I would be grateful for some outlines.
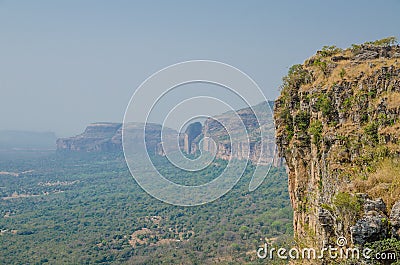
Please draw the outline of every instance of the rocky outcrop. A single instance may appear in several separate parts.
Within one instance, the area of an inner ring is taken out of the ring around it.
[[[276,139],[280,155],[285,158],[289,171],[289,191],[294,213],[294,230],[296,238],[308,239],[321,245],[325,242],[334,242],[338,236],[352,237],[357,244],[382,238],[388,235],[388,227],[382,224],[382,218],[388,218],[382,205],[365,201],[365,209],[376,208],[364,214],[358,210],[358,200],[350,201],[360,189],[358,185],[377,169],[378,161],[400,156],[400,64],[395,57],[400,51],[400,46],[380,46],[369,44],[355,46],[349,49],[343,50],[333,47],[326,47],[301,65],[293,66],[285,78],[280,97],[276,100],[274,115],[276,127]],[[347,194],[349,201],[336,199],[339,194]],[[386,213],[392,205],[387,205]],[[379,193],[374,191],[374,196]]]
[[[364,215],[358,220],[354,226],[350,227],[351,239],[354,244],[363,245],[368,242],[371,242],[381,240],[387,238],[389,235],[390,230],[389,219],[386,214],[386,206],[382,199],[380,198],[373,200],[366,198],[363,204],[364,210]]]
[[[356,222],[354,226],[350,227],[351,237],[353,244],[363,245],[366,243],[381,240],[389,237],[393,237],[400,240],[400,200],[395,203],[392,208],[390,214],[387,213],[387,207],[381,198],[374,200],[369,199],[368,195],[364,202],[364,213],[362,217]]]
[[[370,212],[357,221],[355,225],[351,227],[352,241],[354,244],[363,245],[368,242],[372,242],[384,239],[388,237],[389,229],[387,219],[382,215],[376,212]]]

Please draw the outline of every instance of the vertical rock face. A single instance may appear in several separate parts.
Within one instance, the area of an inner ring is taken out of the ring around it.
[[[333,47],[326,47],[301,65],[293,66],[285,78],[280,97],[276,100],[274,116],[276,127],[276,139],[280,155],[285,158],[289,171],[289,191],[294,213],[294,230],[296,238],[309,238],[320,245],[324,242],[334,242],[338,236],[353,237],[358,244],[386,237],[388,229],[381,220],[386,217],[383,210],[375,210],[364,215],[360,210],[368,201],[356,194],[360,188],[357,184],[368,178],[369,174],[377,169],[377,161],[387,158],[399,157],[400,152],[400,65],[397,58],[400,53],[400,47],[396,46],[367,44],[344,50]],[[375,191],[374,195],[382,195]]]
[[[194,153],[196,152],[196,148],[192,148],[193,141],[202,133],[202,124],[199,122],[194,122],[196,123],[189,124],[185,132],[184,139],[184,151],[188,154]]]
[[[274,125],[270,113],[259,113],[259,121],[253,111],[267,107],[269,110],[268,102],[264,102],[251,108],[246,108],[233,112],[229,112],[207,119],[204,123],[202,135],[204,138],[202,146],[203,150],[208,152],[215,153],[217,158],[228,160],[232,158],[240,159],[240,160],[249,158],[249,160],[257,164],[269,164],[273,162],[276,166],[281,166],[283,161],[281,158],[274,157],[275,153]],[[260,126],[263,126],[263,130],[268,134],[264,136],[267,141],[262,155],[261,153]],[[243,134],[243,124],[248,132]],[[233,137],[236,140],[232,141]],[[229,137],[231,133],[232,138]],[[239,120],[236,115],[241,119]]]

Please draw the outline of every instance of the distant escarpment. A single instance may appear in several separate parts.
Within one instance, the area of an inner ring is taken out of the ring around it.
[[[199,122],[195,122],[187,126],[185,132],[179,134],[179,145],[183,152],[190,154],[197,154],[201,151],[215,153],[217,158],[226,160],[231,158],[242,159],[247,159],[246,154],[249,154],[249,160],[255,163],[268,164],[274,161],[275,166],[281,166],[284,160],[275,156],[275,152],[276,148],[274,136],[274,127],[271,113],[262,113],[259,115],[260,121],[258,121],[253,111],[266,106],[267,102],[265,102],[252,108],[245,108],[237,111],[233,111],[222,114],[206,120],[203,125]],[[122,151],[122,124],[118,123],[110,123],[105,122],[90,124],[82,134],[73,137],[57,139],[57,150],[62,151],[85,152],[118,152]],[[146,140],[147,150],[151,153],[161,155],[165,155],[161,138],[161,125],[149,123],[146,126]],[[143,141],[143,123],[131,123],[128,127],[132,141]],[[236,135],[242,132],[243,123],[248,134],[236,136],[237,142],[231,143],[228,133],[221,123],[228,127],[231,133]],[[266,139],[265,150],[261,156],[261,148],[260,123],[266,133]],[[164,137],[169,137],[169,139],[176,139],[178,132],[171,129],[163,130]],[[240,116],[240,123],[236,116],[236,115]]]
[[[283,160],[275,155],[276,146],[274,136],[274,124],[272,118],[272,113],[261,112],[260,110],[273,106],[273,102],[264,102],[253,107],[246,108],[233,112],[233,111],[222,114],[206,120],[203,127],[202,136],[204,138],[203,142],[200,146],[202,150],[214,153],[215,151],[217,157],[223,159],[228,159],[232,158],[239,159],[248,159],[256,164],[268,164],[273,162],[275,166],[282,166]],[[261,142],[260,127],[261,125],[266,135],[262,136],[265,138],[265,149],[261,154]],[[227,130],[229,130],[230,134],[235,136],[237,140],[232,143]],[[243,125],[242,121],[246,130],[246,134],[241,134]],[[241,120],[235,118],[237,114]],[[195,147],[191,149],[195,152]],[[258,114],[257,118],[254,111]]]
[[[285,158],[289,171],[289,191],[294,212],[294,229],[296,238],[302,241],[324,244],[335,244],[336,238],[343,235],[350,242],[361,245],[400,236],[400,100],[400,46],[393,45],[394,37],[381,40],[353,46],[344,50],[331,46],[327,46],[300,65],[293,65],[284,79],[280,97],[275,102],[274,116],[276,127],[276,139],[280,155]]]
[[[100,123],[94,123],[89,125],[83,133],[73,137],[67,138],[62,138],[57,140],[57,150],[62,151],[98,152],[122,152],[122,123],[117,123],[102,122]],[[146,123],[146,142],[147,150],[151,153],[163,153],[160,149],[161,137],[161,125],[150,123]],[[127,127],[134,142],[144,141],[143,136],[143,123],[130,123]],[[171,130],[165,130],[166,133],[172,134]]]

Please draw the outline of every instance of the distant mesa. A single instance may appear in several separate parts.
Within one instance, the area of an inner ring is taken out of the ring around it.
[[[73,137],[65,138],[61,138],[56,141],[57,150],[70,151],[82,151],[86,152],[109,151],[122,151],[122,143],[121,139],[122,133],[122,124],[120,123],[100,122],[102,123],[93,123],[89,125],[83,133]]]

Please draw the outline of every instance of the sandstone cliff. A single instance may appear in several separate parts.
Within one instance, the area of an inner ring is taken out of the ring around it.
[[[300,65],[294,65],[284,79],[280,97],[276,100],[274,115],[276,126],[276,139],[280,155],[285,158],[289,171],[289,191],[294,213],[294,230],[296,238],[301,241],[314,242],[320,246],[324,243],[334,243],[338,236],[344,236],[356,245],[383,239],[397,232],[390,233],[390,223],[400,223],[396,216],[399,206],[391,207],[400,197],[398,162],[396,158],[400,156],[400,47],[392,45],[393,39],[386,39],[361,45],[353,45],[350,49],[343,50],[333,46],[326,47]]]
[[[256,116],[251,108],[245,108],[234,112],[229,112],[207,119],[204,124],[202,135],[205,139],[201,147],[205,151],[216,152],[216,157],[223,159],[228,159],[232,158],[241,159],[246,159],[246,154],[249,153],[249,160],[255,163],[268,164],[272,162],[277,166],[281,166],[283,162],[279,157],[275,156],[275,152],[274,125],[272,118],[271,113],[260,113],[260,121],[258,121]],[[236,139],[240,139],[232,144],[227,131],[228,130],[221,125],[224,124],[230,130],[231,134],[239,134],[241,130],[242,124],[234,117],[238,115],[244,124],[247,131],[247,135],[241,135]],[[266,149],[263,156],[260,156],[261,150],[261,146],[259,126],[263,126],[265,132],[267,132],[266,143]],[[263,102],[253,107],[254,111],[260,109],[266,105],[271,104],[267,108],[273,107],[273,102]],[[212,138],[216,144],[215,146],[211,141]],[[249,139],[249,145],[247,142],[247,136]]]
[[[183,151],[189,154],[196,154],[201,147],[203,151],[216,152],[216,157],[220,159],[230,159],[231,157],[239,159],[246,159],[244,153],[249,152],[249,159],[255,163],[267,164],[274,160],[274,166],[282,166],[284,160],[276,156],[276,148],[274,136],[274,127],[271,114],[265,113],[261,114],[261,126],[265,127],[268,134],[268,138],[265,155],[260,158],[261,145],[259,131],[259,124],[251,108],[244,108],[236,112],[239,116],[248,131],[250,143],[248,146],[247,142],[246,135],[242,135],[232,148],[227,131],[224,128],[217,120],[227,125],[233,133],[238,133],[241,125],[237,121],[235,112],[229,112],[207,119],[203,125],[199,122],[189,124],[184,133],[179,134],[179,145]],[[73,137],[57,139],[57,150],[62,151],[105,152],[122,152],[122,124],[104,122],[90,124],[82,134]],[[149,123],[146,128],[147,146],[148,151],[160,155],[165,155],[162,145],[161,136],[161,125]],[[133,123],[128,127],[135,141],[144,141],[140,136],[142,132],[143,124],[137,123]],[[171,129],[164,130],[164,137],[168,137],[172,143],[178,133]],[[211,144],[207,137],[214,139],[216,145]],[[257,109],[268,103],[265,102],[253,108]],[[205,139],[203,144],[199,144],[202,139]],[[139,130],[136,137],[135,130]],[[271,106],[274,102],[268,102]]]

